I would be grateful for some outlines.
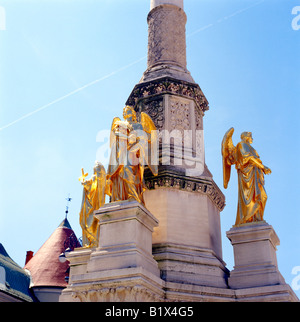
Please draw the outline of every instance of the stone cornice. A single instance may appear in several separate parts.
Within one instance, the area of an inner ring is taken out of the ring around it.
[[[158,176],[149,175],[146,171],[145,176],[145,181],[146,185],[149,190],[161,188],[165,187],[168,188],[172,188],[189,192],[201,193],[207,195],[221,213],[225,207],[225,196],[214,181],[210,178],[198,177],[189,177],[175,173],[171,171],[161,171]]]
[[[183,81],[174,79],[170,77],[165,77],[163,78],[142,83],[136,85],[133,90],[126,103],[126,105],[135,106],[139,103],[140,100],[154,96],[163,94],[167,94],[176,95],[194,100],[199,108],[204,112],[209,110],[209,104],[206,98],[198,84]]]

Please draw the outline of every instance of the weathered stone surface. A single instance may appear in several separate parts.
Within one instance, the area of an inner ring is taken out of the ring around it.
[[[185,26],[187,18],[183,10],[173,6],[160,6],[151,11],[148,16],[149,33],[148,44],[148,68],[160,62],[164,62],[178,65],[181,67],[185,68],[187,63],[186,60],[186,47]]]
[[[187,19],[184,10],[175,4],[164,4],[153,7],[148,16],[148,67],[143,76],[141,82],[149,81],[160,78],[164,76],[168,76],[193,83],[194,81],[187,69],[186,52],[186,36],[185,27]]]
[[[234,227],[227,233],[227,236],[233,245],[235,262],[234,270],[230,272],[229,285],[231,288],[238,289],[276,285],[284,285],[286,284],[278,269],[276,253],[276,247],[280,244],[279,239],[272,226],[263,221]]]
[[[145,99],[148,99],[166,94],[174,95],[185,98],[194,100],[196,104],[198,109],[203,112],[203,113],[209,109],[209,105],[207,100],[201,89],[198,84],[193,83],[173,78],[165,75],[158,79],[152,81],[142,82],[135,86],[126,103],[128,105],[132,106],[137,107],[139,103]]]

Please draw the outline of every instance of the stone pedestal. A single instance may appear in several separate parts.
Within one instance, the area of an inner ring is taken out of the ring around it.
[[[70,262],[70,275],[69,286],[63,291],[60,301],[87,301],[108,302],[112,301],[133,302],[159,301],[164,299],[163,287],[164,283],[160,278],[160,273],[157,262],[153,259],[152,252],[152,236],[153,228],[158,225],[158,221],[140,204],[134,201],[132,202],[126,201],[124,202],[117,202],[105,205],[99,210],[95,212],[95,217],[99,218],[100,228],[99,248],[95,249],[78,249],[68,255],[68,259]]]
[[[89,272],[109,270],[136,267],[141,267],[158,277],[160,274],[157,263],[153,258],[152,253],[152,236],[153,228],[159,225],[156,218],[146,209],[142,205],[135,201],[126,201],[124,202],[117,202],[105,205],[96,212],[95,216],[99,221],[100,225],[99,240],[99,247],[92,253],[88,267]]]
[[[230,277],[228,281],[230,287],[234,289],[238,289],[285,284],[284,280],[278,269],[276,254],[276,248],[280,243],[279,239],[274,230],[273,227],[264,222],[258,222],[260,223],[246,224],[242,226],[234,227],[227,233],[227,236],[230,240],[233,246],[235,263],[234,270],[230,272]]]

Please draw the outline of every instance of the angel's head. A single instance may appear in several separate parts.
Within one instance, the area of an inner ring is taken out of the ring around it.
[[[241,137],[242,141],[247,142],[247,143],[252,144],[253,141],[252,134],[251,132],[243,132],[241,135]]]
[[[96,160],[94,166],[94,174],[100,173],[104,171],[105,174],[105,170],[104,166],[100,162]]]
[[[137,121],[137,118],[136,113],[133,107],[129,106],[125,106],[125,108],[123,110],[123,116],[125,120],[129,120],[130,122],[130,117],[132,121],[135,122]]]

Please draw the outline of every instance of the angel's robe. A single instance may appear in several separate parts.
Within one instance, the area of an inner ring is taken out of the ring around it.
[[[264,188],[264,174],[262,168],[262,163],[259,156],[254,148],[249,144],[242,141],[236,145],[236,167],[238,175],[238,207],[237,212],[236,225],[256,221],[262,221],[267,198],[266,192]]]
[[[103,166],[98,166],[100,167],[95,168],[95,172],[92,178],[82,183],[83,185],[83,193],[82,204],[80,214],[80,223],[82,230],[82,242],[83,246],[88,247],[96,247],[98,243],[98,235],[99,227],[98,220],[94,216],[94,211],[99,209],[105,202],[105,192],[106,174],[105,170]]]
[[[113,126],[112,131],[115,136],[115,138],[112,143],[110,160],[107,172],[108,178],[110,181],[110,192],[111,202],[125,200],[135,200],[140,203],[144,204],[144,199],[143,194],[146,189],[144,181],[144,166],[146,162],[145,157],[148,153],[148,138],[147,133],[144,132],[141,124],[137,122],[118,121]],[[130,139],[131,139],[136,143],[131,146]]]

